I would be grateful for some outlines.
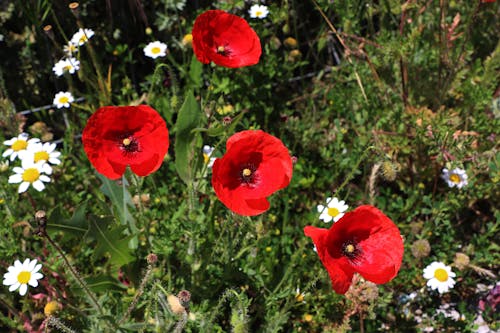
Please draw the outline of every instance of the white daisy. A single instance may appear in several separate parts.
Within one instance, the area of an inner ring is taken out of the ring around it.
[[[326,201],[327,206],[319,205],[318,204],[317,209],[320,214],[320,219],[327,223],[332,221],[336,222],[344,216],[344,212],[348,209],[348,205],[346,205],[344,200],[339,201],[336,197],[332,199],[332,198],[328,197]]]
[[[255,4],[250,8],[249,13],[251,18],[255,18],[264,19],[269,14],[268,7],[264,5],[261,5]]]
[[[44,161],[40,161],[36,163],[32,160],[26,158],[22,160],[22,167],[14,167],[13,170],[15,174],[10,176],[7,183],[20,183],[18,193],[22,193],[26,191],[30,184],[38,191],[42,191],[45,187],[44,182],[50,182],[50,178],[43,173],[51,174],[52,170],[48,163]]]
[[[39,279],[43,278],[43,274],[38,272],[42,266],[41,264],[37,264],[37,260],[35,259],[33,260],[27,259],[22,263],[18,260],[15,261],[13,266],[8,267],[8,272],[4,274],[3,285],[9,286],[9,291],[11,292],[19,289],[19,294],[22,296],[26,294],[28,286],[28,284],[33,287],[37,287]]]
[[[65,72],[70,72],[68,73],[73,74],[80,69],[80,61],[73,57],[69,58],[60,60],[53,66],[53,70],[56,75],[58,76],[62,76]]]
[[[65,92],[61,91],[56,94],[54,98],[53,103],[57,108],[61,108],[66,107],[64,108],[69,108],[71,103],[74,101],[74,98],[70,92]]]
[[[204,163],[208,165],[206,166],[211,169],[216,159],[215,157],[211,157],[212,154],[215,149],[215,148],[208,145],[204,145],[203,148],[203,153]]]
[[[10,160],[13,161],[21,152],[26,150],[30,144],[36,143],[40,141],[40,140],[36,138],[28,139],[29,137],[27,133],[23,133],[9,140],[4,141],[4,145],[10,146],[10,148],[5,151],[2,155],[4,157],[10,156]]]
[[[468,180],[467,182],[468,177],[464,169],[456,168],[450,171],[446,168],[444,168],[442,172],[442,176],[441,176],[447,183],[449,187],[455,187],[459,188],[459,189],[468,184]]]
[[[166,44],[159,41],[154,41],[156,42],[150,42],[143,50],[145,55],[154,59],[158,57],[161,57],[166,56],[167,45]]]
[[[56,145],[55,143],[51,143],[47,142],[43,143],[39,142],[34,144],[29,145],[27,149],[20,154],[20,159],[23,160],[26,158],[30,159],[36,163],[43,161],[55,165],[61,164],[60,158],[61,152],[55,151]],[[44,165],[44,170],[49,170],[45,167]]]
[[[69,42],[67,44],[63,46],[63,50],[66,55],[70,57],[74,54],[78,52],[78,46],[71,41],[67,41]]]
[[[444,293],[446,292],[455,285],[455,281],[452,279],[457,275],[451,271],[451,267],[446,265],[441,262],[433,262],[424,269],[423,274],[424,279],[428,279],[427,286],[431,287],[433,290],[437,289],[439,293]]]
[[[80,28],[72,37],[70,42],[77,46],[81,46],[85,44],[94,34],[94,31],[90,29],[84,29]]]

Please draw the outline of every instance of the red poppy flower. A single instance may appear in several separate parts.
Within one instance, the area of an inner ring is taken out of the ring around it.
[[[206,65],[212,61],[217,65],[232,68],[254,65],[258,63],[261,53],[261,46],[259,38],[256,33],[243,18],[233,15],[221,10],[208,10],[197,17],[194,24],[192,32],[193,39],[192,42],[193,50],[198,60]]]
[[[378,209],[372,206],[365,205],[359,207],[353,211],[347,213],[329,229],[318,228],[311,226],[305,226],[304,231],[305,235],[312,238],[321,261],[328,271],[332,284],[333,289],[340,294],[346,293],[350,286],[355,272],[359,273],[367,280],[380,284],[388,282],[396,276],[401,265],[404,248],[403,243],[398,227]]]
[[[287,149],[279,139],[260,130],[246,130],[235,134],[229,138],[226,144],[226,154],[221,158],[215,160],[212,171],[212,184],[218,198],[231,210],[239,215],[250,216],[261,214],[271,206],[266,198],[277,190],[287,187],[292,177],[292,160]]]
[[[108,106],[99,108],[88,120],[87,124],[82,133],[82,138],[84,149],[90,161],[98,172],[111,179],[116,179],[122,176],[128,164],[134,173],[140,176],[145,176],[157,170],[161,165],[169,146],[168,130],[165,122],[155,109],[145,105],[137,106]]]

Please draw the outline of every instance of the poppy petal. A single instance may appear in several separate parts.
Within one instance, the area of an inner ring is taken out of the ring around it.
[[[345,261],[343,258],[334,258],[329,254],[326,240],[327,242],[328,229],[318,228],[311,226],[306,226],[304,229],[304,234],[312,239],[316,247],[318,255],[322,263],[326,268],[330,278],[332,286],[336,293],[345,294],[351,285],[354,271]]]
[[[155,171],[160,167],[169,145],[168,132],[165,122],[155,109],[145,105],[137,106],[108,106],[99,108],[89,119],[82,133],[83,146],[89,160],[98,172],[111,179],[118,179],[125,172],[127,165],[131,166],[132,171],[141,176],[145,176]]]
[[[249,130],[237,133],[228,139],[226,146],[226,154],[221,158],[216,159],[212,168],[212,185],[217,196],[228,208],[241,215],[251,216],[262,213],[270,207],[266,197],[288,185],[292,176],[292,162],[288,150],[280,140],[271,135],[259,130]]]
[[[364,205],[359,207],[353,211],[347,213],[336,223],[330,228],[327,239],[330,254],[335,257],[342,256],[341,249],[342,244],[351,241],[356,243],[360,253],[350,263],[353,269],[360,274],[366,279],[375,283],[386,283],[396,276],[401,264],[404,250],[402,239],[398,228],[389,218],[376,208],[368,205]]]
[[[255,32],[243,18],[233,15],[222,10],[208,10],[197,17],[194,24],[192,32],[193,40],[193,50],[198,60],[205,64],[213,62],[217,65],[232,68],[254,65],[258,63],[261,53],[261,46],[259,38]]]

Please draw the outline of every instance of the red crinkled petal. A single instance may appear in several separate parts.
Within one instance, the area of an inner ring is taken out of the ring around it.
[[[161,116],[153,109],[145,104],[138,106],[111,106],[99,108],[89,119],[82,135],[84,149],[90,161],[97,171],[111,179],[117,179],[124,173],[127,165],[131,166],[132,171],[141,176],[145,176],[155,171],[159,168],[168,149],[169,144],[167,127]],[[140,149],[132,153],[125,153],[120,147],[120,138],[126,135],[134,137]]]
[[[218,65],[231,68],[234,68],[254,65],[258,63],[261,53],[261,46],[259,38],[255,32],[243,18],[233,15],[221,10],[209,10],[199,15],[195,21],[192,32],[193,38],[193,50],[198,60],[203,63],[207,64],[211,61]],[[224,46],[226,50],[224,54],[217,53],[218,46]]]
[[[352,269],[359,273],[366,279],[378,284],[385,283],[391,280],[396,276],[401,264],[404,250],[402,239],[399,230],[395,224],[377,208],[367,205],[359,207],[353,211],[347,213],[329,229],[328,235],[326,241],[329,253],[334,257],[340,256],[341,246],[347,241],[354,240],[361,252],[354,261],[348,260],[347,262],[351,265]]]
[[[262,131],[249,130],[237,133],[228,139],[226,146],[227,150],[225,155],[215,161],[212,171],[212,184],[219,199],[230,209],[240,215],[253,216],[264,212],[270,207],[266,197],[288,185],[291,179],[293,168],[291,158],[287,149],[280,140]],[[248,165],[254,166],[253,181],[248,184],[241,181],[241,169]]]
[[[306,226],[304,229],[304,234],[312,239],[316,247],[319,258],[327,270],[332,284],[332,287],[336,293],[345,294],[351,285],[354,271],[347,261],[345,257],[339,257],[335,258],[331,256],[328,250],[327,237],[329,231],[328,229],[318,228],[311,226]]]

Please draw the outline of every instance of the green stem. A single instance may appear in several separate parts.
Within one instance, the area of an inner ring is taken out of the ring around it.
[[[46,232],[44,236],[52,246],[53,246],[63,259],[66,266],[69,270],[74,279],[77,281],[80,286],[86,293],[95,309],[98,311],[101,316],[104,316],[104,312],[102,308],[99,304],[96,297],[88,287],[81,277],[79,275],[72,265],[71,265],[64,252],[52,239]]]

